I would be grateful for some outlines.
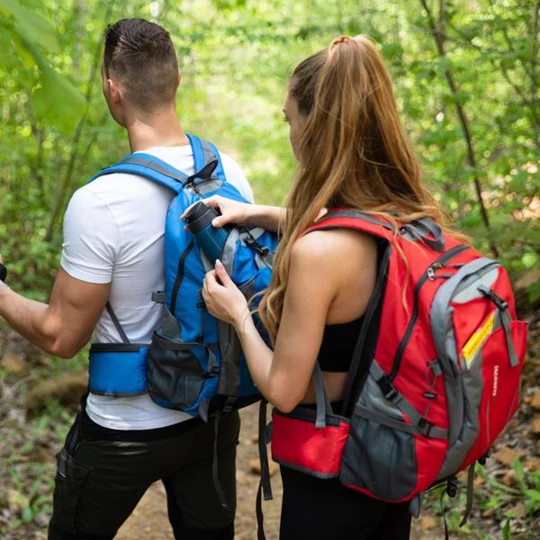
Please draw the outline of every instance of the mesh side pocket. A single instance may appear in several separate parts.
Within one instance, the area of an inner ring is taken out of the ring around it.
[[[191,408],[198,400],[205,381],[208,377],[207,373],[201,366],[198,356],[206,357],[206,350],[203,345],[196,343],[180,343],[163,338],[154,332],[151,346],[149,350],[147,378],[148,392],[152,399],[161,405],[165,405],[171,408],[183,410]]]
[[[348,487],[362,491],[380,499],[388,501],[397,501],[407,497],[416,487],[418,475],[414,435],[408,432],[400,431],[394,427],[388,427],[377,422],[354,414],[351,420],[351,431],[343,455],[340,476],[341,483]]]

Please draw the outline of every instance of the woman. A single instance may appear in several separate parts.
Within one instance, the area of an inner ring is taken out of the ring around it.
[[[363,36],[353,38],[344,36],[334,40],[329,47],[304,60],[293,73],[285,99],[284,114],[290,125],[290,139],[299,166],[286,209],[242,204],[220,198],[209,198],[208,203],[221,209],[222,216],[216,219],[214,225],[221,226],[228,222],[244,222],[282,231],[282,238],[275,258],[273,279],[260,304],[258,312],[274,344],[273,352],[261,339],[243,296],[230,279],[219,261],[205,279],[203,294],[209,312],[233,325],[241,341],[252,377],[263,395],[279,410],[290,413],[298,404],[314,403],[315,397],[310,383],[315,364],[319,363],[329,398],[335,404],[341,400],[354,347],[377,274],[377,245],[372,237],[352,230],[323,230],[302,234],[327,209],[341,208],[376,213],[404,223],[427,215],[446,229],[442,211],[422,182],[419,164],[401,127],[389,75],[373,43]],[[282,467],[283,495],[280,539],[409,539],[410,517],[407,503],[392,504],[379,501],[342,486],[337,479],[322,480]]]

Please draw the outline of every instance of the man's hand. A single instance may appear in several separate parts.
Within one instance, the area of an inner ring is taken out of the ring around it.
[[[73,278],[61,268],[58,273],[48,304],[30,300],[14,292],[7,287],[0,288],[0,315],[7,321],[9,325],[39,348],[56,356],[70,359],[88,342],[109,297],[110,284],[92,284]]]

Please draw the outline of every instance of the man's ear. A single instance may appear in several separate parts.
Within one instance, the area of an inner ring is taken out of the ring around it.
[[[120,87],[111,79],[107,79],[107,83],[109,87],[110,95],[112,102],[116,104],[120,101],[122,97],[122,93]]]
[[[181,74],[180,70],[179,69],[177,76],[177,89],[180,86],[182,77]]]

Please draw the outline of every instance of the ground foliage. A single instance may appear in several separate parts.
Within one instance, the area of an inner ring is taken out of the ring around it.
[[[185,129],[211,139],[240,161],[253,185],[258,201],[279,204],[283,201],[295,167],[281,110],[288,76],[297,62],[341,34],[368,34],[377,42],[391,70],[404,123],[423,162],[427,181],[459,227],[469,234],[478,248],[501,259],[516,281],[524,275],[530,275],[521,304],[529,312],[540,297],[540,232],[537,221],[540,213],[538,157],[540,148],[539,54],[540,0],[427,0],[364,2],[357,0],[171,0],[110,2],[106,0],[0,0],[0,155],[0,252],[9,264],[12,286],[39,300],[46,298],[57,268],[61,243],[62,216],[70,194],[97,170],[129,152],[123,131],[110,119],[101,94],[100,68],[101,38],[105,23],[128,15],[152,19],[170,29],[180,58],[183,77],[177,103]],[[27,538],[43,526],[49,511],[53,466],[51,456],[64,435],[70,412],[53,400],[35,418],[26,416],[25,390],[43,378],[84,368],[84,353],[71,362],[48,358],[26,349],[22,340],[0,340],[2,394],[0,398],[0,535]],[[533,398],[538,389],[538,335],[535,330],[530,345],[531,353],[525,381],[525,400],[517,420],[500,444],[521,454],[506,454],[506,464],[494,458],[490,476],[478,485],[484,519],[498,529],[489,530],[475,518],[468,527],[472,534],[499,537],[533,530],[538,511],[538,432],[534,432]],[[458,512],[449,511],[451,526],[456,527]],[[28,367],[13,370],[21,356]]]

